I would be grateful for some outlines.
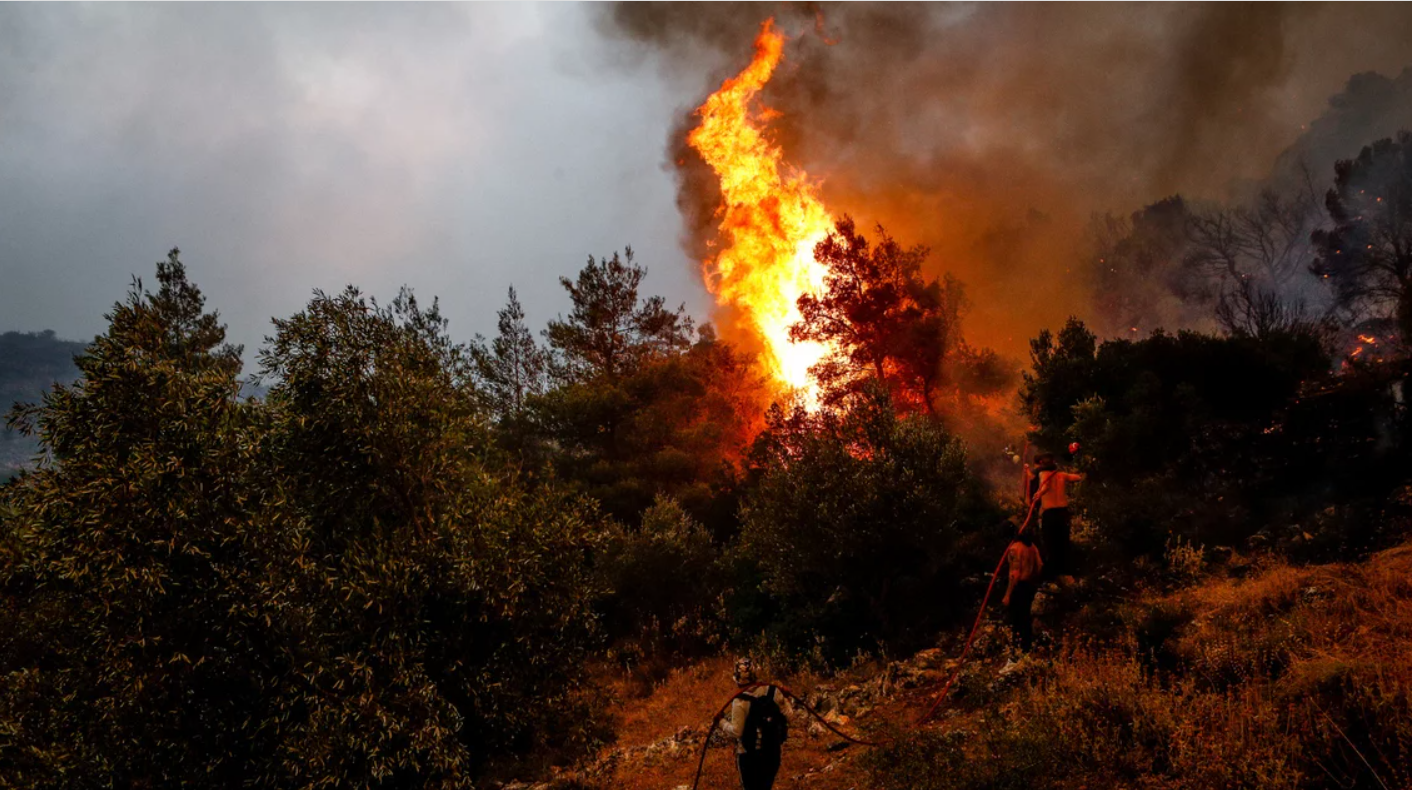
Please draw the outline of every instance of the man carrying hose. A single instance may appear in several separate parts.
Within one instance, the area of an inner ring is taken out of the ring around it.
[[[729,714],[722,719],[722,729],[736,741],[736,756],[743,790],[771,790],[780,765],[782,744],[787,737],[789,702],[786,694],[774,685],[756,685],[756,677],[751,659],[744,656],[736,661],[734,680],[741,690],[730,705]]]
[[[1032,607],[1044,565],[1033,539],[1032,530],[1027,529],[1021,532],[1007,550],[1006,557],[1009,568],[1009,582],[1002,603],[1006,608],[1007,618],[1022,651],[1028,653],[1033,644],[1033,622]]]

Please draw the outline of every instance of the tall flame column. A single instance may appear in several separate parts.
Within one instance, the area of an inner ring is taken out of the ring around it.
[[[826,352],[826,347],[816,342],[791,343],[788,328],[800,319],[797,302],[801,295],[822,287],[824,271],[813,259],[813,246],[827,234],[834,224],[805,173],[784,165],[782,151],[764,136],[771,111],[751,105],[782,59],[784,38],[767,19],[755,42],[755,56],[746,70],[726,81],[697,111],[701,121],[687,139],[719,177],[724,202],[719,211],[723,250],[704,264],[705,284],[719,303],[737,307],[749,329],[759,335],[767,352],[766,364],[777,382],[786,388],[802,391],[808,404],[817,402],[808,371]]]

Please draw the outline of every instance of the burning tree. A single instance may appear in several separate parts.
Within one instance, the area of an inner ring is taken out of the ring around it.
[[[962,338],[961,319],[967,304],[961,283],[953,277],[925,280],[919,272],[929,250],[921,246],[904,248],[878,226],[879,242],[874,246],[857,230],[852,219],[846,215],[815,249],[816,260],[826,269],[821,293],[804,295],[798,301],[801,320],[790,328],[791,340],[818,343],[830,350],[811,370],[821,386],[824,402],[836,404],[872,380],[886,388],[899,408],[935,413],[937,401],[945,390],[991,394],[1006,382],[994,352],[972,350]]]

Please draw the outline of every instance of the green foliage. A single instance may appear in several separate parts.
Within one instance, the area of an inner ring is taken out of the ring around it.
[[[0,783],[15,786],[469,786],[472,776],[493,759],[585,736],[588,718],[577,704],[584,658],[597,633],[590,559],[598,550],[600,525],[593,506],[548,485],[528,486],[496,463],[464,350],[447,340],[437,308],[423,309],[406,293],[385,308],[349,289],[335,298],[318,294],[305,311],[280,322],[260,361],[276,383],[266,402],[238,400],[239,351],[223,344],[224,331],[186,276],[175,252],[158,269],[159,291],[134,290],[110,315],[111,327],[77,360],[84,379],[19,412],[19,422],[38,433],[55,461],[5,487],[0,502],[0,592],[5,598],[0,646]]]
[[[690,321],[662,309],[660,296],[642,300],[637,293],[644,271],[633,264],[630,254],[625,264],[617,259],[589,263],[576,282],[564,280],[575,305],[569,320],[551,323],[547,335],[557,360],[558,386],[533,401],[533,417],[541,441],[553,449],[547,457],[566,478],[576,481],[614,517],[631,524],[662,493],[670,496],[716,531],[729,532],[730,511],[718,505],[729,500],[735,462],[758,420],[761,383],[749,360],[718,339],[709,325],[701,328],[694,343],[690,341]]]
[[[617,647],[620,654],[668,653],[687,654],[700,651],[716,643],[721,629],[715,619],[716,603],[722,591],[722,575],[719,565],[720,555],[709,533],[673,500],[663,497],[643,513],[639,527],[612,526],[608,532],[599,568],[607,594],[602,603],[605,625],[610,636],[631,643]]]
[[[1117,340],[1099,344],[1081,322],[1071,319],[1056,338],[1045,330],[1032,344],[1034,372],[1026,375],[1021,395],[1027,411],[1039,428],[1034,438],[1041,447],[1058,450],[1077,440],[1082,446],[1086,480],[1082,501],[1091,518],[1110,537],[1132,552],[1158,555],[1172,532],[1211,546],[1239,542],[1270,520],[1271,512],[1258,509],[1279,506],[1304,473],[1279,426],[1304,388],[1329,378],[1329,361],[1315,335],[1299,332],[1272,332],[1260,337],[1243,334],[1217,338],[1186,332],[1173,336],[1157,333],[1141,341]]]
[[[524,419],[531,399],[544,393],[548,371],[548,355],[537,343],[524,321],[525,315],[512,286],[507,306],[498,312],[498,336],[488,344],[479,335],[470,350],[475,367],[477,382],[498,419],[512,429],[515,423]]]
[[[596,261],[592,256],[575,280],[559,279],[570,295],[574,307],[567,319],[550,321],[545,335],[556,354],[554,369],[560,380],[579,381],[600,378],[611,380],[635,370],[650,358],[668,355],[689,345],[692,324],[681,307],[675,312],[666,310],[661,296],[639,299],[639,288],[647,271],[634,263],[632,249],[627,247],[623,259],[615,252],[611,259]]]
[[[158,268],[155,294],[135,284],[126,301],[113,307],[109,329],[76,360],[84,380],[52,390],[39,405],[18,410],[19,421],[39,434],[54,461],[5,488],[5,531],[15,550],[0,582],[8,603],[0,663],[12,692],[0,700],[1,764],[12,786],[177,784],[200,779],[224,784],[268,774],[276,757],[275,708],[285,672],[279,653],[263,650],[267,626],[288,588],[274,569],[289,561],[286,522],[270,517],[249,494],[256,475],[253,407],[236,401],[239,351],[223,344],[224,331],[203,304],[174,251]]]
[[[265,373],[279,379],[269,396],[272,412],[268,445],[272,465],[286,484],[280,495],[308,527],[309,549],[300,568],[300,592],[310,604],[300,673],[326,696],[306,701],[311,710],[295,741],[312,765],[350,779],[369,773],[449,782],[496,753],[525,748],[564,713],[581,678],[581,661],[595,634],[588,561],[597,544],[594,510],[549,488],[526,488],[487,464],[489,443],[464,351],[447,339],[438,309],[422,310],[405,291],[388,308],[367,302],[352,289],[332,298],[318,294],[303,313],[276,323],[279,331],[261,356]],[[380,707],[373,717],[362,700],[371,697]]]
[[[742,508],[741,552],[759,569],[763,590],[779,603],[771,631],[796,649],[822,643],[831,661],[841,660],[878,643],[928,639],[939,623],[954,614],[958,577],[982,555],[998,549],[1005,536],[982,531],[1000,521],[984,487],[966,468],[964,447],[931,419],[898,417],[886,394],[869,389],[848,413],[771,412],[769,428],[757,442],[753,458],[757,479]]]

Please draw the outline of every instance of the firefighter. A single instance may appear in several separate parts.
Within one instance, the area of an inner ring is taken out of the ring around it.
[[[780,767],[782,746],[787,737],[789,704],[787,695],[775,686],[758,684],[750,657],[741,657],[735,662],[734,679],[740,691],[730,705],[729,715],[722,720],[722,728],[736,743],[736,759],[743,790],[771,790]]]

